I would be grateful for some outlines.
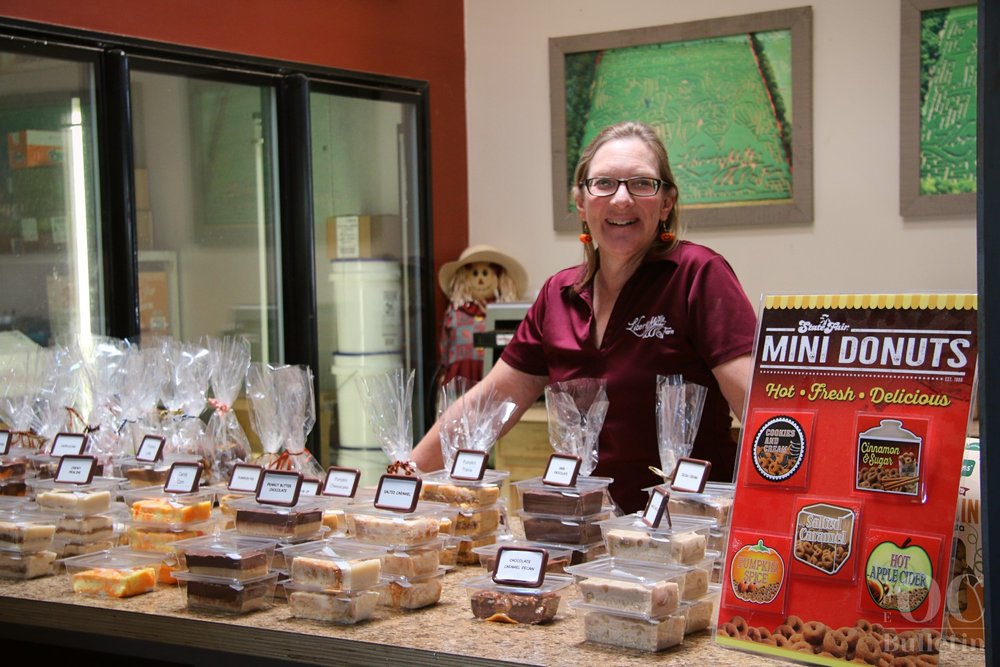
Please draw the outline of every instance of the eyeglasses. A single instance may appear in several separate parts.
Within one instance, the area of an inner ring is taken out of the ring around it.
[[[634,177],[626,179],[618,179],[607,177],[597,177],[583,180],[581,183],[591,195],[605,197],[614,195],[622,184],[624,183],[629,194],[638,197],[649,197],[654,196],[665,182],[658,179],[647,177]]]

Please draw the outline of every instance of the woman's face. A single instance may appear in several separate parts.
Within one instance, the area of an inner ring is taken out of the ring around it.
[[[625,260],[638,259],[645,255],[659,231],[660,221],[666,219],[674,203],[672,193],[662,185],[654,196],[638,197],[629,193],[623,182],[614,194],[607,196],[593,196],[583,186],[579,190],[576,203],[581,220],[587,222],[595,244],[600,250],[603,263],[611,257]],[[609,141],[597,150],[589,167],[587,178],[602,177],[621,179],[640,177],[659,178],[655,155],[641,139],[631,137]]]

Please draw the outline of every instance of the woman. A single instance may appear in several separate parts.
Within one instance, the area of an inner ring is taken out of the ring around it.
[[[634,512],[645,506],[647,495],[642,489],[662,481],[647,469],[659,465],[655,412],[657,375],[682,374],[686,380],[708,387],[704,411],[691,456],[711,461],[713,479],[732,480],[736,447],[731,435],[730,411],[742,415],[750,373],[755,327],[754,311],[729,264],[713,250],[679,239],[677,192],[664,146],[651,128],[637,122],[623,122],[604,129],[585,149],[576,168],[573,194],[582,225],[586,264],[561,271],[547,280],[518,331],[488,375],[472,392],[494,386],[500,395],[509,395],[518,407],[507,429],[541,396],[547,384],[577,378],[606,378],[609,407],[599,439],[598,465],[592,474],[612,477],[611,495],[624,512]],[[440,443],[436,424],[413,450],[414,461],[422,471],[441,468]]]

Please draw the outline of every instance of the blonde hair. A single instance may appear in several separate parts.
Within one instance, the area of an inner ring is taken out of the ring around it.
[[[644,142],[655,155],[659,177],[664,183],[664,191],[673,195],[674,203],[663,226],[666,230],[674,233],[674,238],[668,242],[662,241],[658,233],[654,238],[648,254],[665,254],[674,248],[679,243],[683,229],[680,221],[678,201],[679,193],[673,176],[665,146],[651,126],[637,121],[624,121],[605,127],[582,151],[574,173],[574,178],[571,196],[574,202],[581,193],[582,182],[587,178],[590,165],[599,149],[609,142],[620,139],[637,138]],[[592,243],[584,243],[585,259],[584,269],[579,280],[574,287],[578,293],[592,278],[600,265],[599,250],[595,249]]]

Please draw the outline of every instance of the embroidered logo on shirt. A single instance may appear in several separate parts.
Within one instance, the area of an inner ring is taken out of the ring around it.
[[[640,316],[631,321],[626,328],[629,331],[638,337],[643,339],[656,337],[662,339],[666,336],[673,334],[675,330],[667,325],[665,316],[658,315],[646,320],[646,316]]]

